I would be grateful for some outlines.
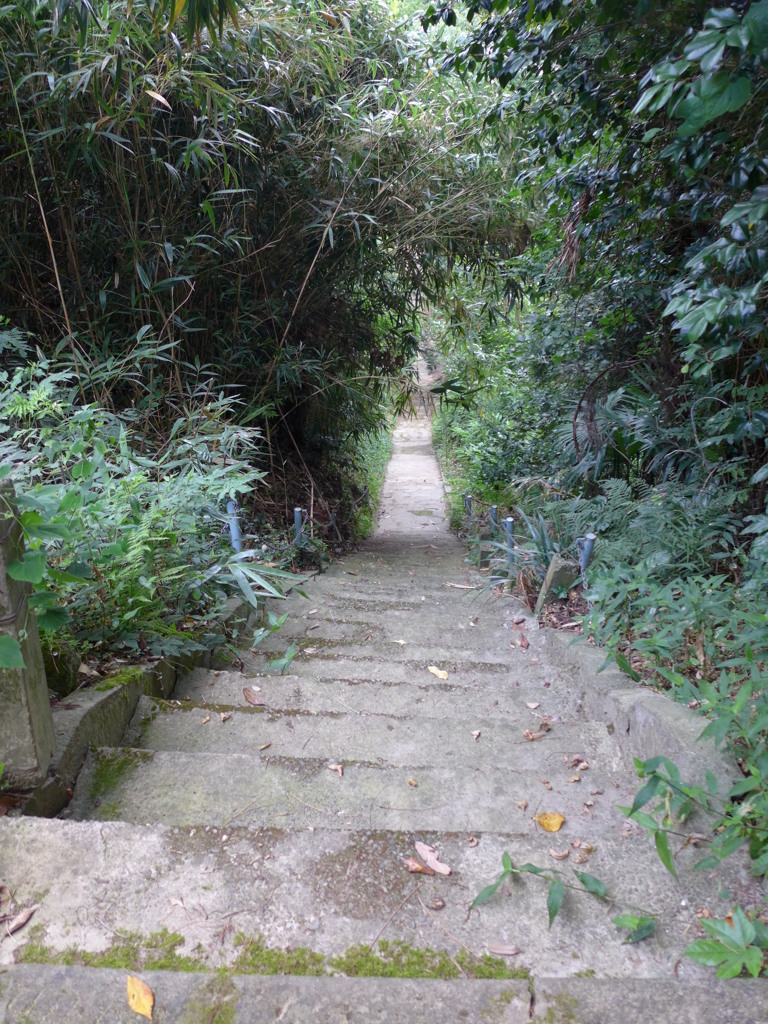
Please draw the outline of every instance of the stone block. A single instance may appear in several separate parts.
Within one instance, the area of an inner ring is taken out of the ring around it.
[[[553,555],[536,603],[535,612],[538,615],[545,604],[557,599],[558,591],[569,590],[580,579],[580,568],[576,561],[564,558],[559,555]]]

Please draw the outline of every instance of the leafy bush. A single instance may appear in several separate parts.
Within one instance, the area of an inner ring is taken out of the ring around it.
[[[99,650],[172,655],[211,644],[221,637],[210,621],[221,613],[225,597],[238,590],[256,608],[260,595],[279,595],[279,582],[291,576],[268,561],[262,550],[231,551],[226,503],[258,487],[263,474],[248,465],[262,443],[258,432],[230,422],[238,404],[233,396],[217,391],[214,379],[203,379],[198,389],[179,398],[178,413],[163,440],[149,435],[155,408],[140,421],[134,408],[120,415],[94,403],[80,405],[78,371],[70,362],[51,365],[44,359],[0,372],[0,476],[15,482],[20,521],[28,547],[22,561],[9,565],[9,575],[34,587],[29,600],[43,634],[61,628],[80,644]],[[136,352],[136,361],[146,369],[147,352]]]

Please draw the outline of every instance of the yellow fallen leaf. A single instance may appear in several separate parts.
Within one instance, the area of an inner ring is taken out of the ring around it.
[[[448,680],[448,673],[441,669],[436,666],[429,666],[428,671],[439,679],[444,680]]]
[[[418,785],[417,781],[413,778],[412,777],[407,779],[407,784],[412,787],[417,787]]]
[[[172,109],[170,104],[167,99],[157,92],[149,89],[145,89],[146,94],[158,102],[165,106],[168,110]]]
[[[129,1005],[134,1012],[145,1017],[151,1021],[153,1012],[154,1000],[153,992],[145,982],[134,976],[128,976],[127,981],[127,999]]]
[[[544,831],[552,833],[559,831],[565,820],[564,816],[558,813],[543,813],[534,816],[534,820],[541,826]]]

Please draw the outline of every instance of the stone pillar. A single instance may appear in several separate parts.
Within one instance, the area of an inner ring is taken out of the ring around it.
[[[24,548],[21,528],[17,519],[13,487],[4,481],[0,486],[0,634],[10,635],[19,642],[24,660],[24,669],[0,669],[0,761],[5,765],[2,782],[16,789],[29,789],[40,783],[45,776],[55,749],[53,722],[40,642],[34,613],[27,607],[28,584],[10,579],[6,572],[7,564],[22,557]]]

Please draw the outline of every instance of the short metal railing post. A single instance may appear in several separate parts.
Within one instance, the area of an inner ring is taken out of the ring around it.
[[[302,535],[302,510],[298,507],[294,507],[294,523],[295,543],[299,545]]]
[[[513,559],[514,535],[514,519],[510,516],[505,519],[504,523],[506,536],[507,558],[507,563],[508,571],[512,571]]]

